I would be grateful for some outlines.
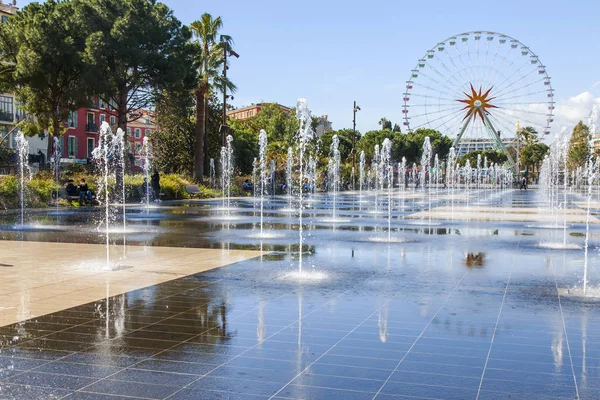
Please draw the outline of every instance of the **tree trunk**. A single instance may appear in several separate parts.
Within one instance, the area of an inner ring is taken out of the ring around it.
[[[204,176],[204,138],[205,134],[204,125],[205,115],[204,110],[205,96],[204,89],[196,90],[196,112],[195,135],[195,146],[194,169],[194,178],[197,180],[202,181]]]
[[[124,185],[123,179],[128,165],[128,146],[127,127],[128,117],[127,113],[128,103],[127,105],[128,91],[125,89],[121,89],[118,94],[119,98],[117,104],[117,118],[118,128],[123,130],[123,150],[114,161],[116,162],[115,169],[116,182],[115,189],[116,194],[114,198],[118,199],[120,194],[123,198],[122,194],[124,189],[123,185]],[[124,197],[121,201],[126,202]],[[123,164],[125,169],[123,171]],[[122,159],[123,163],[120,162]]]
[[[203,105],[204,113],[203,111],[204,119],[203,123],[204,139],[204,151],[203,155],[204,159],[204,171],[209,171],[210,168],[209,163],[209,159],[208,136],[207,126],[208,116],[208,100],[205,96],[203,100]]]
[[[46,162],[50,162],[54,153],[54,147],[53,142],[54,142],[52,134],[48,133],[48,138],[47,151]]]

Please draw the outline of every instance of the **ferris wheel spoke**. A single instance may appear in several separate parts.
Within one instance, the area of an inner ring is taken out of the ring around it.
[[[507,92],[507,90],[511,88],[518,83],[524,80],[525,80],[535,73],[537,71],[533,71],[528,74],[522,76],[518,79],[517,79],[508,85],[503,87],[503,88],[495,94],[498,96],[500,96],[515,92],[516,91],[526,88],[532,85],[537,84],[544,81],[544,78],[529,82],[527,85],[523,86],[519,86],[515,89]]]
[[[440,132],[447,135],[445,136],[452,136],[456,134],[455,129],[456,129],[461,126],[464,121],[464,120],[460,118],[460,115],[458,118],[454,118],[453,121],[454,121],[450,126],[445,129],[445,132]]]
[[[501,140],[513,137],[515,133],[513,132],[514,124],[512,121],[507,118],[503,117],[499,117],[495,115],[488,116],[488,117],[499,134],[501,138]]]
[[[455,99],[438,97],[439,96],[432,96],[424,94],[416,93],[410,93],[410,96],[413,97],[425,98],[436,99],[453,102],[457,101]]]
[[[498,102],[494,101],[494,105],[500,108],[505,108],[515,106],[528,106],[534,104],[542,104],[547,105],[547,102],[523,101],[521,101],[525,99],[530,98],[535,95],[535,92],[520,95],[516,95],[512,97],[504,99]]]
[[[419,73],[430,81],[437,84],[438,85],[444,87],[444,84],[443,84],[437,80],[431,77],[427,74],[423,72]]]
[[[456,111],[452,113],[445,113],[441,116],[430,120],[430,119],[426,117],[427,121],[427,125],[431,125],[434,122],[439,121],[444,118],[453,118],[460,114],[460,113],[462,110],[457,111],[459,112]],[[423,124],[419,126],[421,127],[425,125],[426,124]]]
[[[438,88],[434,88],[434,87],[427,85],[425,85],[422,87],[428,89],[428,91],[437,92],[435,93],[445,94],[451,97],[453,96],[453,95],[447,92],[442,91],[438,86]],[[412,93],[410,92],[408,93],[412,95]],[[434,96],[433,98],[435,98]]]
[[[518,118],[519,121],[523,121],[534,127],[542,125],[538,122],[533,121],[527,118],[523,115],[515,116],[507,113],[500,110],[495,110],[497,115],[502,116],[503,116],[508,119],[514,119],[515,124]]]
[[[447,76],[444,75],[438,71],[435,67],[431,66],[429,67],[434,70],[441,78],[446,80],[446,84],[444,84],[444,87],[449,89],[453,88],[457,90],[461,89],[460,88],[457,83],[452,82],[452,80],[448,79]],[[447,84],[450,83],[453,85],[450,87],[448,87]]]
[[[544,82],[546,78],[542,78],[536,81],[533,81],[524,86],[520,86],[510,91],[499,94],[496,98],[497,99],[501,99],[505,98],[511,94],[519,92],[520,90],[527,89],[532,86],[535,85],[539,85],[539,84]],[[541,90],[534,93],[548,93],[548,91],[546,90]],[[516,96],[509,96],[513,98],[518,96],[514,95]]]
[[[510,45],[506,45],[506,53],[504,53],[504,56],[500,59],[501,63],[504,63],[509,66],[514,65],[514,60],[511,60],[509,56],[513,53]],[[496,69],[489,82],[493,82],[499,70],[500,69]]]
[[[444,50],[445,54],[447,54],[448,58],[454,67],[456,72],[458,73],[459,72],[462,74],[464,74],[464,78],[466,78],[461,80],[462,81],[468,81],[469,79],[468,75],[465,71],[464,63],[463,65],[463,69],[460,69],[456,64],[454,61],[455,56],[454,58],[448,51],[446,47]]]
[[[455,68],[453,72],[446,64],[440,56],[437,60],[442,67],[447,71],[447,75],[444,76],[448,79],[455,74],[458,70],[458,69],[454,63],[452,63]],[[445,54],[449,55],[446,48],[444,50]],[[456,85],[458,88],[459,84],[458,81],[457,81]],[[452,57],[448,57],[451,61],[452,61]]]
[[[496,50],[491,62],[490,69],[488,73],[488,77],[487,80],[488,82],[492,82],[492,77],[494,77],[497,71],[496,68],[496,62],[498,58],[498,55],[500,51],[501,45],[500,41],[498,41],[498,43],[496,47]]]
[[[458,58],[463,68],[469,79],[466,80],[474,81],[473,80],[474,78],[471,73],[471,75],[469,75],[469,71],[470,72],[468,68],[465,64],[463,59],[462,54],[459,50],[459,46],[455,46],[455,50],[457,54],[457,58]]]
[[[518,74],[522,72],[520,71],[528,64],[524,64],[514,69],[511,74],[506,77],[497,87],[502,88],[502,89],[495,93],[500,93],[506,88],[507,82],[511,81],[513,77],[518,76]],[[511,66],[515,65],[514,62]]]
[[[441,109],[429,112],[424,112],[420,114],[411,115],[410,112],[408,113],[410,118],[418,118],[434,114],[452,114],[457,113],[457,114],[461,112],[463,113],[465,112],[461,109],[456,110],[456,106],[451,108]]]

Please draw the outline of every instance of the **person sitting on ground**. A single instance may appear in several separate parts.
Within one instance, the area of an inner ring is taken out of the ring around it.
[[[79,192],[79,200],[80,204],[92,203],[92,192],[90,191],[88,186],[84,178],[82,178],[77,188]]]
[[[74,181],[70,179],[65,183],[65,188],[67,196],[78,196],[78,194],[79,194],[76,186],[74,185]]]

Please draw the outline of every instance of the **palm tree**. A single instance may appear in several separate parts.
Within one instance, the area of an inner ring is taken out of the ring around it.
[[[201,18],[190,25],[193,35],[196,39],[198,48],[196,61],[198,70],[198,80],[194,93],[196,100],[195,150],[194,165],[194,178],[203,180],[205,169],[205,162],[208,158],[204,156],[207,148],[207,117],[208,99],[214,91],[226,89],[232,92],[236,89],[235,85],[222,76],[223,58],[223,47],[231,48],[232,40],[230,36],[224,35],[219,35],[219,31],[222,27],[222,21],[220,17],[214,19],[210,14],[204,13]]]

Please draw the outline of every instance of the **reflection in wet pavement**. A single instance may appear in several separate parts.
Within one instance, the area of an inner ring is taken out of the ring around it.
[[[81,399],[112,398],[193,399],[392,399],[408,398],[479,399],[525,398],[530,399],[595,399],[600,391],[600,304],[596,300],[558,296],[559,290],[581,284],[582,251],[540,249],[540,241],[556,241],[563,232],[513,222],[443,221],[440,226],[412,226],[401,218],[408,210],[394,212],[392,239],[388,244],[385,218],[366,213],[346,197],[339,215],[352,221],[346,225],[321,223],[328,213],[325,205],[307,209],[305,269],[326,274],[326,279],[298,281],[284,278],[297,269],[296,219],[272,209],[267,218],[278,234],[263,240],[254,237],[258,217],[251,201],[236,201],[238,221],[218,221],[219,213],[202,204],[151,210],[132,210],[128,217],[132,233],[117,233],[111,240],[149,246],[204,247],[231,249],[263,249],[262,257],[149,287],[0,329],[0,398],[33,399],[58,398]],[[29,215],[38,225],[53,225],[59,236],[43,230],[9,230],[6,215],[0,235],[4,239],[81,242],[105,240],[88,224],[94,213],[65,213],[57,225],[56,218],[40,212]],[[514,193],[503,202],[517,201],[520,207],[540,201],[534,192]],[[599,285],[596,251],[590,259],[591,286]],[[582,245],[581,226],[569,226],[569,240]],[[419,207],[406,201],[405,207]],[[590,240],[596,247],[597,235]],[[277,208],[277,199],[269,207]]]

